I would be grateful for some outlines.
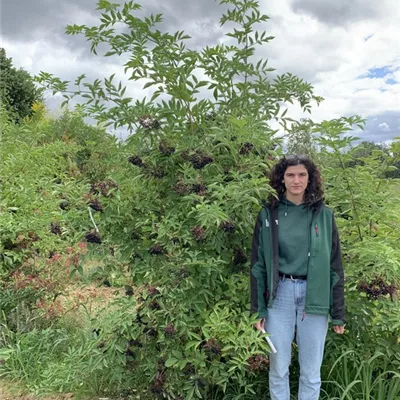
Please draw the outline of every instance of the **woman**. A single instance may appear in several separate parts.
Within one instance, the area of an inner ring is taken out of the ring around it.
[[[261,331],[264,327],[277,350],[276,354],[270,353],[269,389],[272,400],[290,400],[289,377],[292,342],[295,335],[298,348],[300,365],[299,400],[318,400],[321,383],[320,373],[329,315],[331,316],[334,331],[338,334],[344,334],[344,280],[339,238],[332,211],[324,205],[320,172],[308,157],[295,155],[282,158],[273,168],[270,175],[270,185],[277,191],[278,199],[271,195],[268,204],[259,213],[254,232],[252,247],[251,276],[251,313],[257,313],[260,319],[254,326]]]

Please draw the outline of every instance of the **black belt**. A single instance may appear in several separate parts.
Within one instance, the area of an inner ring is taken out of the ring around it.
[[[281,272],[279,272],[279,276],[282,277],[293,280],[299,279],[297,280],[305,280],[307,279],[307,275],[291,275],[285,274]]]

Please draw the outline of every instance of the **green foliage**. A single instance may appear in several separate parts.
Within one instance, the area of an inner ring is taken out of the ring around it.
[[[17,122],[21,122],[23,118],[32,115],[32,106],[34,103],[42,100],[41,90],[37,89],[33,82],[33,79],[28,72],[22,69],[17,69],[13,66],[11,58],[7,58],[6,53],[4,48],[0,48],[0,63],[1,67],[0,72],[0,99],[3,107],[7,110],[9,118],[13,121]]]

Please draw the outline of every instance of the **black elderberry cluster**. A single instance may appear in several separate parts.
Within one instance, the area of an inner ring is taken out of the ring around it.
[[[183,370],[183,372],[186,376],[190,375],[192,375],[196,372],[194,368],[193,364],[189,363],[188,362]]]
[[[162,140],[159,145],[159,151],[164,155],[169,156],[171,155],[175,152],[176,148],[170,145],[164,140]]]
[[[155,167],[151,169],[150,174],[152,176],[155,178],[159,179],[164,177],[166,174],[165,170],[163,168],[159,167]]]
[[[153,310],[157,310],[161,309],[161,307],[157,300],[155,299],[150,303],[149,308]]]
[[[194,193],[200,196],[204,196],[207,192],[207,188],[208,187],[203,184],[195,183],[197,184],[186,184],[182,181],[178,181],[172,188],[175,192],[181,196],[184,196],[189,194],[190,193]]]
[[[142,348],[143,346],[143,345],[139,340],[133,339],[128,341],[128,346],[131,347],[135,347]]]
[[[151,392],[157,395],[161,395],[163,392],[164,391],[165,379],[164,373],[162,371],[158,371],[152,385],[151,386]]]
[[[266,356],[257,354],[250,357],[247,361],[249,365],[249,370],[253,372],[261,371],[265,371],[268,368],[269,364],[269,360]]]
[[[50,225],[50,229],[51,233],[52,233],[56,235],[61,235],[62,233],[61,227],[59,223],[57,222],[52,222]]]
[[[59,207],[63,210],[68,210],[69,208],[69,202],[67,200],[63,200],[59,203]]]
[[[164,329],[164,331],[167,336],[171,337],[175,336],[176,332],[177,332],[173,324],[171,324],[167,325]]]
[[[200,196],[205,196],[205,195],[207,192],[207,186],[206,186],[203,184],[193,184],[191,190],[194,193],[199,195]]]
[[[199,150],[197,150],[193,153],[192,154],[187,150],[182,153],[182,157],[187,161],[191,162],[192,166],[196,169],[201,169],[205,167],[207,165],[214,161],[213,157]]]
[[[111,189],[119,188],[118,187],[117,183],[110,179],[109,179],[95,183],[91,185],[90,193],[94,194],[98,194],[101,193],[104,197],[109,197]]]
[[[139,240],[141,237],[142,236],[138,233],[140,232],[134,231],[131,234],[131,239],[134,240]]]
[[[215,338],[209,338],[211,339],[207,340],[205,344],[203,344],[203,350],[210,356],[216,356],[221,355],[222,351],[220,346]]]
[[[157,335],[157,330],[154,328],[147,328],[149,327],[146,328],[142,331],[148,335],[148,336],[152,337],[156,337]]]
[[[254,145],[253,144],[249,142],[244,142],[246,143],[241,144],[241,146],[239,150],[239,154],[244,155],[248,155],[254,149]]]
[[[92,231],[87,232],[85,236],[85,239],[90,243],[94,243],[101,244],[101,238],[98,232],[94,230],[90,230]]]
[[[230,173],[228,173],[230,172],[226,173],[224,179],[222,180],[226,183],[228,183],[234,180],[234,179]]]
[[[388,284],[384,281],[382,277],[376,276],[369,284],[365,281],[361,281],[358,286],[359,291],[366,293],[368,299],[373,300],[377,300],[382,296],[389,295],[392,297],[396,290],[396,286],[393,284]]]
[[[143,116],[139,118],[139,122],[142,127],[149,130],[155,129],[159,129],[160,127],[159,121],[151,116],[149,115],[143,115]]]
[[[90,200],[88,204],[94,211],[103,212],[104,209],[103,206],[97,198]]]
[[[236,265],[244,264],[248,261],[248,257],[247,256],[244,252],[242,248],[236,248],[235,251],[234,255],[233,264]]]
[[[220,225],[220,229],[221,229],[226,232],[231,233],[235,233],[236,228],[234,224],[232,222],[228,221],[222,221]]]
[[[128,285],[125,285],[125,294],[128,296],[132,296],[134,293],[132,286]]]
[[[160,292],[157,288],[153,286],[149,286],[147,289],[147,292],[149,297],[153,297],[160,294]]]
[[[142,160],[139,156],[135,155],[133,156],[131,156],[128,158],[128,162],[134,165],[139,167],[143,167],[145,166]]]
[[[190,185],[184,183],[180,181],[178,181],[173,187],[172,185],[172,190],[174,190],[178,195],[183,196],[187,195],[190,193],[191,189]]]
[[[150,254],[155,255],[161,255],[165,253],[165,250],[158,244],[154,244],[149,250]]]
[[[183,267],[181,268],[175,272],[175,276],[179,279],[184,279],[189,277],[190,276],[190,272],[189,271],[186,267]]]
[[[204,240],[206,236],[206,231],[203,227],[199,226],[195,226],[190,229],[191,233],[196,240],[196,241],[200,241],[199,242]]]

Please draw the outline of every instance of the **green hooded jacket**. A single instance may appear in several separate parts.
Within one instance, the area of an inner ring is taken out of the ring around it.
[[[313,208],[310,224],[310,244],[307,271],[307,288],[305,308],[305,313],[314,314],[330,315],[334,325],[344,325],[345,321],[344,315],[345,311],[344,300],[344,276],[339,238],[333,212],[321,202]],[[278,207],[265,206],[259,213],[255,226],[252,244],[251,274],[251,313],[257,313],[259,318],[265,318],[268,313],[268,308],[272,307],[276,295],[279,278],[279,253],[278,230],[279,226]]]

